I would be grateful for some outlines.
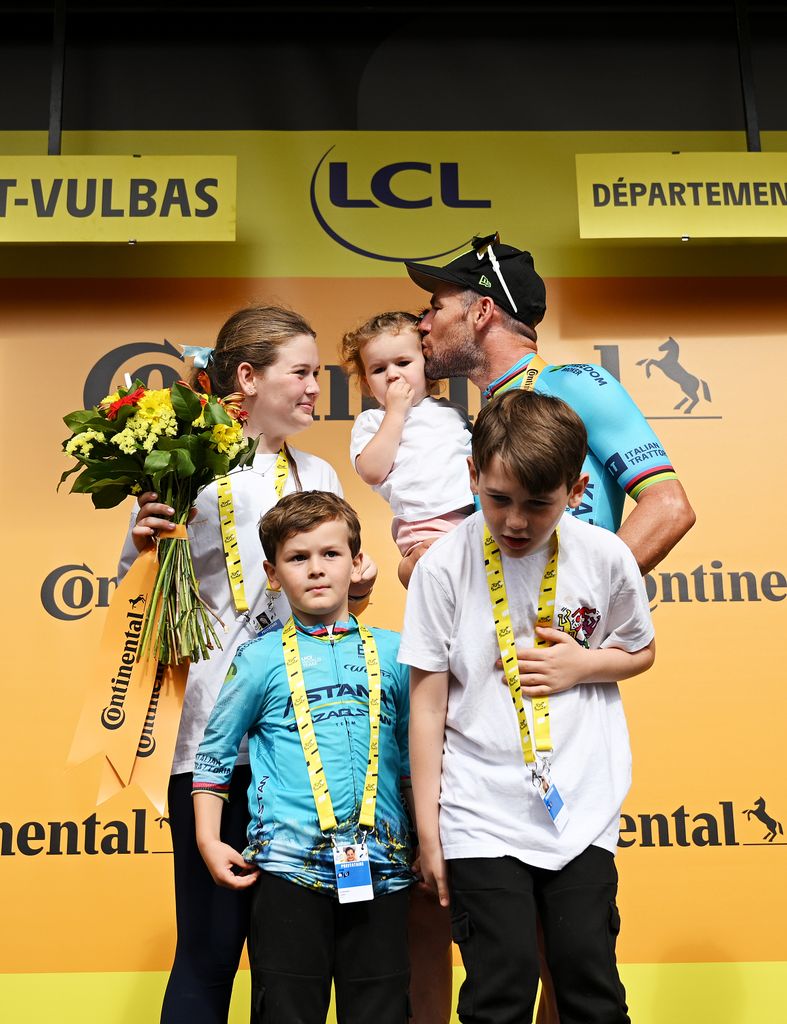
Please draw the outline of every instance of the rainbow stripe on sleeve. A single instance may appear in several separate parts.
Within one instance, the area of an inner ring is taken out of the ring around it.
[[[218,783],[206,781],[194,781],[192,784],[192,796],[199,793],[210,793],[228,802],[230,785],[229,782],[225,783]]]
[[[643,491],[653,484],[671,480],[677,480],[678,478],[674,468],[668,464],[652,467],[634,477],[625,487],[625,491],[632,499],[637,500]]]

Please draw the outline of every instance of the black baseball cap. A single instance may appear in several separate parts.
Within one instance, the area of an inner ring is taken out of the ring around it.
[[[470,289],[481,295],[487,295],[515,319],[531,327],[537,325],[543,318],[546,308],[545,284],[535,270],[532,254],[500,242],[499,235],[495,234],[473,238],[469,248],[443,267],[435,267],[415,262],[405,261],[408,274],[417,285],[427,291],[433,292],[436,284],[450,284],[463,289]]]

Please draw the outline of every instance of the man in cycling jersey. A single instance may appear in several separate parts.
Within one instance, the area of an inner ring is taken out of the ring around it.
[[[428,378],[437,379],[454,376],[468,377],[488,400],[512,388],[527,387],[562,398],[580,414],[588,431],[589,453],[583,469],[591,479],[575,516],[618,533],[634,553],[643,575],[657,565],[694,524],[695,514],[660,441],[619,381],[603,367],[589,364],[550,365],[538,357],[536,328],[546,309],[544,282],[535,271],[531,254],[501,243],[497,235],[474,239],[470,248],[442,268],[411,262],[405,264],[414,283],[431,293],[430,307],[420,323]],[[625,494],[631,495],[637,505],[621,525]]]

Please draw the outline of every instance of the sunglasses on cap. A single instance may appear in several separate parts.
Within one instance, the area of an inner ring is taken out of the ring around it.
[[[492,246],[500,244],[499,232],[491,235],[483,236],[474,236],[470,242],[479,262],[488,256],[493,271],[497,277],[509,301],[514,312],[518,314],[518,308],[506,283],[498,260]]]

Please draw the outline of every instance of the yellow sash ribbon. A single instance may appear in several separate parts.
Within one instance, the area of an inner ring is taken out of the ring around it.
[[[284,660],[299,736],[306,761],[309,778],[321,830],[325,833],[338,827],[320,754],[304,680],[295,624],[292,616],[284,627],[282,638]],[[373,636],[366,626],[359,624],[368,679],[369,705],[369,753],[359,821],[360,827],[374,829],[378,781],[379,739],[381,700],[381,677],[377,647]]]
[[[108,610],[101,641],[93,663],[88,672],[87,691],[67,762],[73,766],[97,754],[104,755],[96,802],[101,803],[133,783],[138,785],[163,815],[166,802],[166,795],[185,689],[188,661],[176,667],[160,666],[154,658],[137,659],[143,621],[152,593],[158,566],[157,548],[151,546],[139,555],[114,593]],[[178,525],[166,535],[167,539],[186,540],[186,526]]]
[[[218,478],[218,503],[220,526],[227,574],[235,608],[239,612],[249,612],[249,607],[245,593],[245,584],[241,557],[238,544],[234,505],[230,475]],[[289,464],[283,447],[278,453],[274,470],[274,486],[277,499],[281,498],[289,471]]]

